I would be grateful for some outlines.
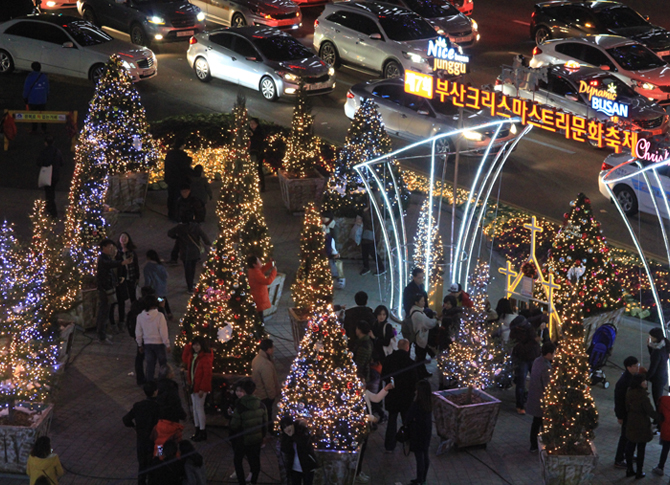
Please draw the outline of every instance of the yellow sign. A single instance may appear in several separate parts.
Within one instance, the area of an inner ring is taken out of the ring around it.
[[[405,70],[405,77],[404,88],[405,92],[430,99],[433,99],[433,76],[431,75],[416,72],[409,70]]]
[[[23,112],[14,112],[14,118],[16,122],[31,122],[56,123],[66,123],[67,113],[31,111],[25,111]]]
[[[434,71],[442,70],[446,71],[450,75],[458,76],[466,73],[467,64],[462,62],[456,61],[447,60],[435,58],[434,61]]]
[[[617,98],[616,87],[613,83],[609,85],[608,89],[597,89],[596,86],[589,85],[586,81],[580,79],[579,93],[587,93],[589,101],[594,96],[614,101]]]

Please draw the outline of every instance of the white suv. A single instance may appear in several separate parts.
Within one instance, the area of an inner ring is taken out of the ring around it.
[[[429,74],[433,72],[427,54],[429,40],[436,39],[438,35],[433,27],[417,14],[406,9],[383,3],[338,2],[333,4],[327,4],[321,16],[315,21],[314,48],[321,58],[332,66],[337,67],[341,64],[350,64],[376,73],[380,73],[386,78],[402,77],[406,69]]]

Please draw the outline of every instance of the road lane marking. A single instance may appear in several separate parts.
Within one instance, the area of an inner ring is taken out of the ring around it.
[[[569,154],[575,154],[576,152],[551,144],[536,140],[527,136],[523,138],[523,139],[540,145],[560,151]]]
[[[530,26],[530,24],[531,23],[518,20],[513,20],[514,23],[520,24],[526,26]]]

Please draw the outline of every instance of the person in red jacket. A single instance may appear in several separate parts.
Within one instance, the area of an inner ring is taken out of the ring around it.
[[[670,450],[670,396],[661,396],[657,404],[658,411],[664,418],[660,427],[660,440],[662,445],[662,449],[658,465],[652,471],[655,475],[662,476],[664,475],[664,468],[667,457]]]
[[[211,351],[207,340],[201,337],[195,337],[191,343],[185,346],[182,355],[182,360],[186,367],[187,382],[190,388],[194,422],[195,426],[195,433],[190,439],[194,441],[203,441],[207,439],[206,427],[205,404],[207,394],[211,392],[212,386],[213,353]]]
[[[277,274],[277,271],[273,260],[263,266],[261,259],[251,254],[247,259],[248,270],[247,271],[248,279],[253,299],[261,322],[264,322],[263,312],[271,307],[271,303],[269,298],[268,287],[274,280]],[[270,274],[267,278],[265,274],[270,270]]]

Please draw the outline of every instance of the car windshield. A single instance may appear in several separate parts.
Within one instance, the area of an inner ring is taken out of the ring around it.
[[[66,30],[79,45],[84,46],[92,46],[108,42],[112,40],[110,36],[98,28],[86,21],[75,21],[63,26]]]
[[[275,36],[267,38],[254,39],[254,43],[264,56],[268,59],[276,62],[296,60],[312,57],[313,53],[307,49],[304,45],[292,37],[288,36]]]
[[[609,74],[597,74],[587,79],[584,79],[589,85],[594,87],[598,90],[604,90],[616,93],[617,98],[623,97],[626,98],[634,98],[639,96],[634,90],[621,80]]]
[[[166,3],[170,3],[183,2],[183,0],[133,0],[135,3],[140,4],[151,4]]]
[[[418,16],[407,14],[398,15],[380,16],[379,21],[387,36],[391,39],[397,41],[407,41],[434,38],[437,36],[436,31],[424,20]]]
[[[407,7],[424,18],[434,18],[449,17],[460,14],[459,12],[454,6],[449,3],[438,0],[405,0]]]
[[[626,45],[613,48],[606,50],[610,55],[623,69],[632,71],[652,69],[664,66],[668,64],[660,58],[653,52],[646,47],[640,44],[634,44],[630,45]]]
[[[634,10],[625,6],[617,6],[594,12],[596,17],[606,28],[617,29],[636,27],[649,26],[648,22]]]
[[[431,104],[434,110],[443,115],[448,116],[453,116],[458,114],[459,108],[452,103],[450,99],[444,102],[440,102],[439,100],[433,100]],[[456,125],[456,121],[453,123]]]

